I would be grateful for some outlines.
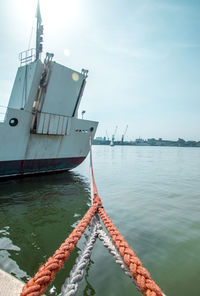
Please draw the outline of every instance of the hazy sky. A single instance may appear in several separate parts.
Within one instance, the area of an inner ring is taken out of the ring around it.
[[[113,133],[116,125],[118,126],[117,136],[119,139],[128,123],[127,139],[161,137],[165,139],[175,139],[179,138],[200,140],[200,0],[194,0],[53,0],[40,0],[41,11],[44,27],[44,52],[49,51],[55,54],[54,60],[76,70],[89,69],[88,81],[80,110],[86,110],[85,118],[99,121],[97,136],[104,136],[107,129],[109,136]],[[36,0],[0,0],[0,60],[1,64],[0,79],[0,105],[7,105],[17,68],[19,66],[18,53],[28,48],[32,29],[35,20]],[[34,47],[35,36],[33,32],[31,46]]]

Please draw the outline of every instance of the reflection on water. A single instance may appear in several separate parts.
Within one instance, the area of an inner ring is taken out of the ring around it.
[[[85,276],[86,285],[84,290],[83,293],[84,296],[91,295],[91,296],[95,295],[95,291],[91,284],[90,284],[88,279],[89,277],[89,270],[92,264],[93,264],[95,263],[91,260],[90,260],[88,265],[86,269]]]
[[[88,209],[90,198],[89,185],[87,179],[77,174],[71,172],[69,173],[56,174],[45,176],[30,177],[23,179],[18,179],[1,183],[0,200],[0,268],[25,281],[35,273],[40,265],[45,262],[48,257],[52,255],[69,234]],[[78,249],[76,248],[71,256],[67,265],[54,282],[54,286],[60,286],[68,274],[74,262]]]
[[[95,146],[93,155],[94,161],[94,170],[99,193],[105,208],[115,224],[148,269],[152,277],[163,289],[166,295],[175,296],[199,296],[200,238],[199,234],[200,224],[200,200],[199,196],[200,188],[200,149],[194,148],[168,147],[115,147]],[[72,172],[10,181],[0,183],[0,268],[5,270],[24,280],[34,275],[40,265],[46,261],[55,251],[65,239],[87,210],[90,200],[88,158],[84,163]],[[112,295],[116,296],[127,295],[141,295],[98,239],[95,244],[86,274],[78,290],[77,296],[102,295]],[[82,248],[87,234],[84,234],[76,249],[71,254],[63,269],[58,273],[54,282],[57,292],[52,295],[57,295],[72,267],[78,254]]]

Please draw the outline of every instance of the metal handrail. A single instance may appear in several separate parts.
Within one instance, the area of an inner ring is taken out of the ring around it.
[[[37,111],[38,114],[44,114],[53,115],[61,117],[69,118],[72,116],[66,115],[65,115],[53,113],[48,112],[44,111]]]
[[[29,49],[20,53],[19,55],[20,65],[27,64],[34,61],[36,56],[36,50],[34,48],[30,48],[32,49]]]

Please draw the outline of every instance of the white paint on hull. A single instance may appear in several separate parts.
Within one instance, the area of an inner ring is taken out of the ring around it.
[[[76,115],[86,80],[84,72],[80,73],[51,61],[46,64],[42,64],[40,59],[25,66],[19,67],[14,84],[4,121],[0,125],[0,167],[2,161],[2,171],[4,171],[4,166],[3,162],[15,161],[34,160],[85,158],[89,151],[89,141],[92,128],[92,138],[94,137],[98,123],[93,121],[78,119]],[[51,166],[41,168],[38,172],[47,170],[51,170]],[[18,121],[14,127],[9,122],[14,119]],[[19,167],[19,175],[23,168],[23,162],[21,167]],[[37,174],[37,165],[34,169]],[[55,164],[55,169],[58,169]],[[61,169],[65,167],[60,166]],[[13,171],[13,174],[17,173]]]
[[[86,157],[89,151],[89,146],[90,128],[93,127],[93,137],[97,127],[97,122],[74,118],[70,118],[71,122],[70,126],[66,135],[54,135],[32,134],[30,132],[30,125],[32,118],[32,114],[25,110],[17,110],[9,108],[7,111],[6,117],[4,122],[0,124],[0,137],[1,141],[0,148],[0,161],[18,160],[27,159],[69,158],[76,157]],[[18,125],[13,127],[9,125],[10,118],[18,118]]]

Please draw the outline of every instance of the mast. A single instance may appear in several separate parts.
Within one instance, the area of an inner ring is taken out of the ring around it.
[[[41,52],[42,54],[43,47],[43,43],[42,45],[43,39],[43,28],[41,15],[40,10],[39,0],[38,0],[36,14],[37,21],[36,32],[36,59],[37,61],[40,57]]]

